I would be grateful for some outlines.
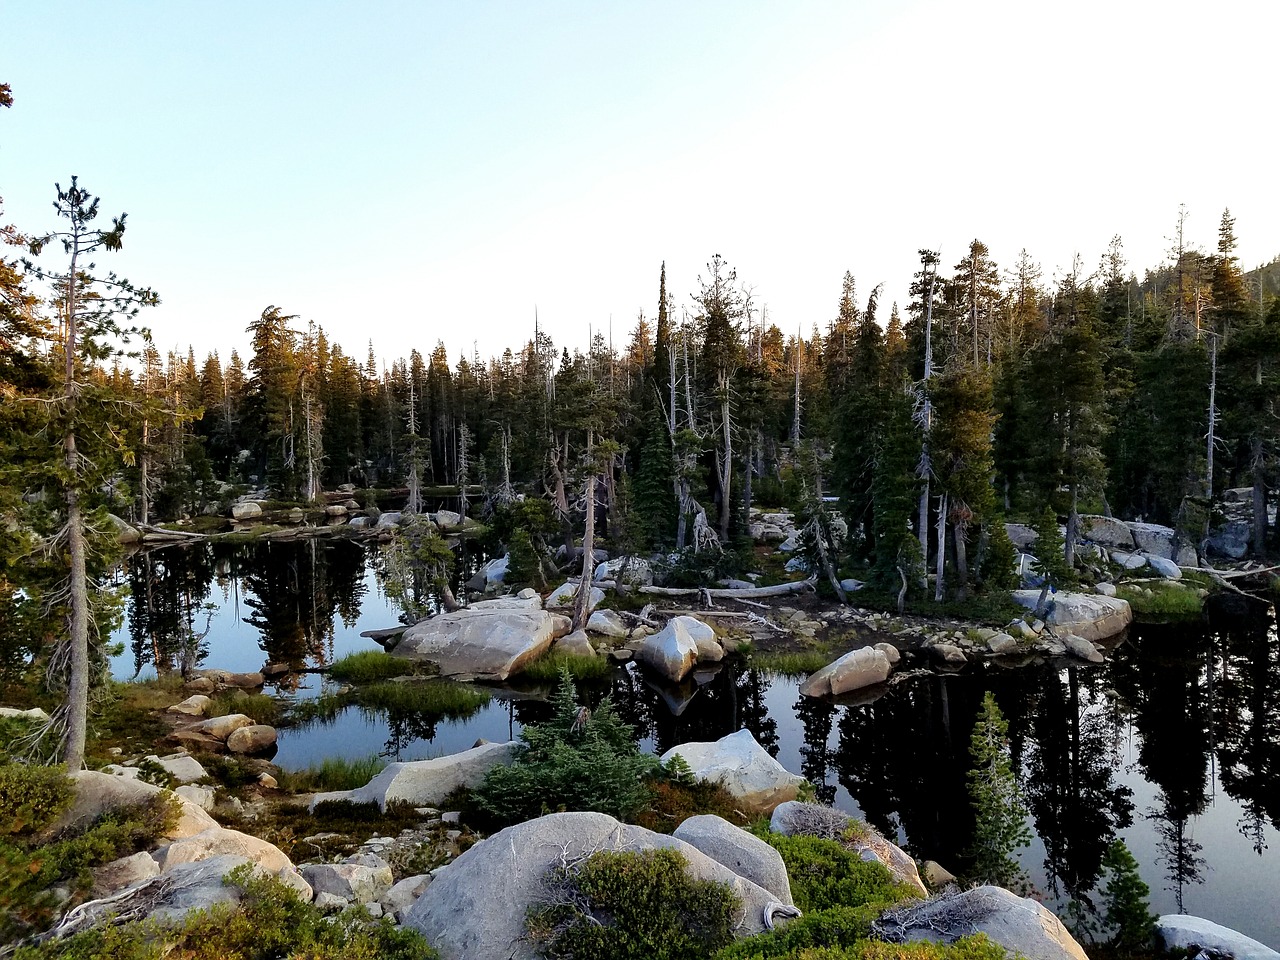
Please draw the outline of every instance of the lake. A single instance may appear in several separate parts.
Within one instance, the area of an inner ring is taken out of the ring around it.
[[[1097,886],[1103,850],[1114,837],[1123,838],[1138,861],[1155,911],[1199,914],[1280,948],[1280,830],[1280,654],[1274,610],[1211,611],[1205,623],[1192,626],[1136,626],[1103,665],[1052,663],[1013,669],[984,665],[956,675],[929,674],[897,685],[873,703],[843,706],[797,695],[798,678],[765,674],[736,659],[679,692],[654,684],[635,664],[618,668],[607,686],[620,713],[635,726],[644,748],[658,753],[690,740],[711,740],[745,727],[789,769],[817,783],[819,797],[871,822],[918,858],[960,864],[973,832],[965,781],[969,739],[983,694],[992,690],[1007,720],[1035,837],[1020,857],[1037,894],[1066,918],[1073,898]],[[268,660],[318,668],[349,652],[376,646],[359,632],[399,623],[404,587],[379,546],[348,541],[259,542],[251,544],[196,544],[137,554],[126,569],[131,589],[124,625],[112,636],[124,649],[111,663],[118,679],[176,668],[185,656],[205,666],[252,672]],[[503,741],[547,714],[535,691],[499,690],[488,704],[464,719],[387,716],[352,706],[327,723],[282,730],[275,763],[296,770],[332,754],[419,759],[465,750],[479,738]],[[460,583],[485,559],[481,545],[464,540],[459,550]],[[327,681],[305,672],[278,693],[316,697]]]

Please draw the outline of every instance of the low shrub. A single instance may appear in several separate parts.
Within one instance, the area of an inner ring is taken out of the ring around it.
[[[797,907],[806,912],[841,907],[877,906],[885,907],[916,896],[915,888],[895,880],[881,863],[864,861],[838,841],[808,836],[786,836],[766,831],[762,838],[779,850],[790,878],[792,895]]]
[[[786,923],[774,931],[746,938],[731,945],[716,954],[715,960],[767,960],[771,958],[793,958],[815,948],[850,946],[869,936],[872,922],[880,912],[877,907],[850,907],[839,906],[807,914],[800,918]]]
[[[433,679],[421,682],[382,682],[359,688],[353,694],[354,701],[367,709],[433,715],[439,717],[469,717],[490,702],[490,694],[468,685],[446,680]]]
[[[811,650],[768,652],[760,652],[752,654],[750,661],[752,667],[764,673],[793,677],[806,677],[822,669],[835,660],[841,654],[823,649],[819,650]]]
[[[28,837],[48,827],[74,801],[72,782],[61,768],[15,763],[0,764],[0,836]]]
[[[526,927],[543,957],[579,960],[620,960],[624,958],[658,960],[702,960],[730,942],[739,901],[727,885],[688,876],[684,857],[676,850],[662,849],[636,852],[599,852],[574,865],[554,869],[547,877],[548,903],[530,909]]]
[[[241,902],[237,905],[223,904],[188,915],[180,924],[166,925],[140,921],[116,927],[101,926],[66,939],[17,950],[14,960],[159,960],[165,956],[193,960],[361,960],[434,960],[439,956],[416,931],[396,927],[387,920],[374,921],[356,907],[329,918],[275,878],[255,872],[248,863],[231,871],[226,880],[241,889]]]
[[[633,818],[636,824],[661,833],[670,833],[685,820],[692,816],[711,814],[743,826],[747,819],[740,809],[741,804],[718,782],[690,780],[686,782],[663,777],[654,777],[649,780],[650,798],[648,805]]]
[[[330,666],[328,674],[331,678],[353,684],[364,684],[412,674],[416,672],[415,665],[412,661],[395,657],[378,650],[365,650],[349,654],[337,660]]]
[[[1150,581],[1143,584],[1122,584],[1117,589],[1117,597],[1128,601],[1136,618],[1155,621],[1196,620],[1202,616],[1203,600],[1196,591],[1181,585],[1177,582]]]
[[[928,941],[920,941],[898,944],[864,939],[840,946],[799,947],[782,952],[767,952],[763,950],[752,952],[738,952],[735,947],[716,955],[716,960],[761,960],[768,957],[783,960],[1003,960],[1008,956],[1001,947],[980,933],[962,938],[951,944],[941,944]],[[755,941],[769,942],[769,934],[741,942],[745,944]]]
[[[607,696],[594,712],[578,705],[576,687],[567,672],[563,672],[553,700],[553,716],[544,724],[530,724],[521,731],[523,746],[512,764],[493,767],[472,796],[473,810],[489,827],[506,825],[560,810],[600,812],[628,820],[647,804],[650,794],[644,779],[658,768],[658,760],[639,751],[632,728],[617,717]]]

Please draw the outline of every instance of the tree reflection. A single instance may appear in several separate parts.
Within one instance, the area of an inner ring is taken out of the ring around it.
[[[153,664],[160,676],[173,672],[190,673],[208,654],[203,642],[208,630],[209,613],[203,605],[213,578],[211,555],[203,546],[180,545],[136,554],[130,559],[127,573],[130,590],[128,605],[128,628],[136,676],[147,664]]]

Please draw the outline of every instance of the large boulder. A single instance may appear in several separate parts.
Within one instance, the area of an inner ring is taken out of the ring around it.
[[[244,714],[231,714],[209,719],[198,725],[193,729],[221,741],[226,741],[236,730],[254,725],[253,719]]]
[[[458,787],[472,788],[479,785],[491,767],[512,762],[519,745],[516,741],[500,743],[486,743],[456,754],[427,760],[399,762],[388,765],[365,786],[351,790],[315,794],[311,801],[311,809],[323,801],[344,800],[359,803],[377,803],[384,811],[389,801],[402,800],[417,806],[437,806]]]
[[[261,505],[259,503],[251,501],[244,501],[233,504],[231,508],[231,515],[234,520],[241,521],[257,518],[261,516],[263,512]]]
[[[1206,545],[1208,552],[1215,556],[1236,560],[1244,558],[1248,552],[1252,541],[1252,523],[1247,517],[1235,517],[1226,520],[1212,529]]]
[[[1150,556],[1146,559],[1150,567],[1166,579],[1175,580],[1181,579],[1182,575],[1182,571],[1178,564],[1171,560],[1157,556]]]
[[[82,770],[69,774],[74,783],[75,797],[71,806],[59,819],[53,830],[58,833],[69,827],[87,825],[105,813],[125,807],[143,803],[163,792],[161,788],[147,782],[95,771]],[[195,835],[218,825],[209,814],[192,802],[179,797],[179,817],[174,826],[164,835],[169,838],[179,839]]]
[[[1132,611],[1127,601],[1119,598],[1090,594],[1059,592],[1049,597],[1049,609],[1043,620],[1048,624],[1093,642],[1109,639],[1123,631],[1132,621]],[[1035,611],[1040,597],[1040,590],[1017,590],[1012,592],[1012,597],[1020,606]]]
[[[1234,958],[1234,960],[1280,960],[1280,953],[1236,931],[1203,918],[1187,915],[1161,915],[1156,922],[1156,933],[1168,953],[1196,957],[1206,950],[1216,955]]]
[[[675,746],[662,755],[661,759],[664,764],[677,754],[687,763],[698,780],[719,783],[745,807],[754,812],[768,813],[781,803],[795,799],[801,786],[806,783],[805,778],[790,773],[757,742],[749,730],[743,729],[712,742],[689,742]]]
[[[778,805],[771,816],[770,827],[773,832],[788,836],[810,836],[837,841],[865,859],[873,859],[885,866],[896,880],[912,887],[923,897],[927,895],[914,860],[900,848],[885,838],[871,827],[833,808],[818,804],[793,801]]]
[[[274,875],[310,899],[311,889],[297,872],[292,862],[279,848],[264,840],[238,831],[215,826],[193,836],[180,839],[158,849],[153,854],[162,874],[170,872],[178,865],[228,855],[245,858],[257,864],[264,870]]]
[[[1139,522],[1129,522],[1125,524],[1132,533],[1134,544],[1138,550],[1151,555],[1163,557],[1167,559],[1176,559],[1177,551],[1175,544],[1177,537],[1176,531],[1172,528],[1162,525]]]
[[[462,515],[456,512],[448,510],[439,510],[433,516],[435,523],[442,529],[453,529],[462,527],[464,523],[464,519]]]
[[[774,847],[752,834],[718,816],[702,815],[688,818],[677,827],[672,836],[693,846],[712,859],[768,891],[783,905],[793,905],[786,866],[780,854]]]
[[[277,732],[274,727],[262,724],[254,724],[237,729],[230,734],[226,741],[227,748],[230,752],[238,754],[257,754],[266,752],[275,748],[277,741]]]
[[[1136,546],[1133,533],[1127,524],[1114,518],[1095,515],[1081,515],[1079,518],[1081,535],[1086,539],[1105,547],[1133,551]]]
[[[167,708],[167,712],[177,713],[192,716],[204,716],[212,706],[212,701],[208,696],[200,694],[193,694],[184,700]]]
[[[1020,897],[1000,887],[980,886],[963,892],[945,893],[922,903],[900,908],[880,918],[873,927],[873,935],[881,939],[898,943],[922,940],[950,944],[967,934],[982,933],[1004,948],[1010,956],[1020,956],[1032,960],[1087,960],[1087,955],[1055,915],[1037,901]]]
[[[533,960],[539,955],[525,933],[525,921],[529,908],[548,901],[544,879],[551,870],[599,851],[640,851],[652,849],[675,849],[685,857],[691,877],[727,884],[742,902],[734,923],[734,932],[741,937],[764,931],[763,913],[776,899],[773,894],[679,839],[623,823],[601,813],[576,812],[553,814],[512,826],[478,843],[440,871],[405,916],[404,925],[420,931],[445,960]]]
[[[407,628],[392,652],[395,656],[435,662],[444,676],[465,676],[504,680],[547,651],[556,638],[569,632],[565,619],[542,610],[536,598],[507,597],[478,603],[456,611],[438,615]]]
[[[618,613],[612,610],[603,609],[592,612],[585,627],[588,632],[594,633],[616,639],[624,639],[629,635],[630,630],[626,623]]]
[[[661,631],[646,638],[636,652],[636,658],[674,682],[680,682],[691,672],[698,659],[699,649],[697,637],[704,634],[700,627],[706,626],[692,617],[678,616],[668,621]]]
[[[844,655],[812,675],[800,685],[799,692],[807,696],[818,697],[841,694],[885,682],[892,671],[892,664],[884,651],[875,647],[863,647]]]
[[[596,567],[593,579],[597,581],[609,580],[633,586],[647,586],[653,584],[653,574],[651,566],[646,559],[628,556],[607,560]]]
[[[117,859],[106,864],[92,869],[94,894],[101,896],[116,891],[159,875],[159,867],[151,853],[144,851]]]
[[[366,904],[380,900],[392,888],[393,878],[391,867],[381,858],[373,854],[361,853],[347,858],[339,863],[311,864],[302,865],[298,870],[317,894],[326,893],[340,897],[350,903]]]
[[[1019,551],[1026,552],[1032,547],[1038,538],[1038,533],[1031,527],[1025,524],[1015,523],[1005,523],[1005,530],[1008,537]]]
[[[545,605],[548,609],[554,608],[569,609],[574,606],[578,589],[578,582],[569,581],[557,588],[546,598]],[[593,586],[589,589],[588,611],[593,611],[604,599],[604,590]]]
[[[122,545],[129,545],[139,543],[143,539],[141,532],[116,515],[108,513],[108,518],[117,535],[117,541]]]

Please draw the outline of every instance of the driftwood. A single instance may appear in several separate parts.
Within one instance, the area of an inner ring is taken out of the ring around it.
[[[138,524],[137,528],[143,535],[144,540],[149,538],[153,540],[163,539],[182,540],[202,540],[210,538],[208,534],[174,530],[158,527],[148,524]]]
[[[640,586],[635,588],[638,592],[651,595],[678,597],[700,596],[715,599],[754,599],[788,595],[813,590],[816,582],[813,578],[800,581],[796,581],[764,587],[744,588],[676,588],[652,586]],[[616,589],[616,583],[612,581],[597,581],[597,586],[606,589]]]

